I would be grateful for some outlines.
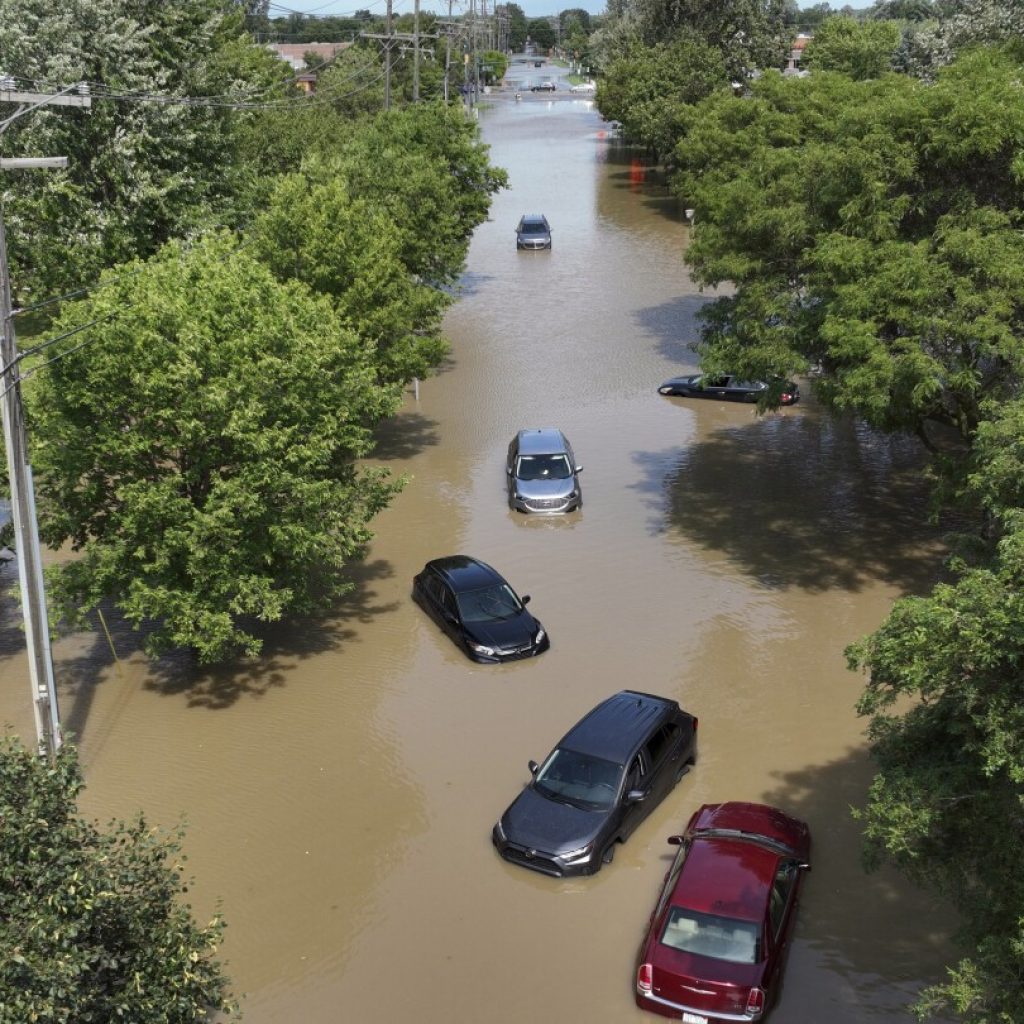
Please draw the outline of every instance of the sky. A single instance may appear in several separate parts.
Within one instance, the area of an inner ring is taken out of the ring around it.
[[[356,10],[363,9],[383,13],[386,9],[386,0],[369,0],[360,4],[354,0],[284,0],[279,4],[271,1],[269,13],[270,17],[282,17],[291,12],[297,12],[322,16],[351,16]],[[559,14],[562,9],[581,8],[593,14],[602,14],[606,5],[605,0],[516,0],[528,18]],[[447,0],[421,0],[421,10],[447,13]],[[393,10],[397,13],[412,12],[414,5],[413,0],[393,0]],[[469,8],[469,0],[455,0],[452,13],[465,13]],[[496,0],[487,0],[488,11]]]

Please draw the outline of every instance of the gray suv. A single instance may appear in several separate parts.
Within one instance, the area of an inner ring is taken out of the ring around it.
[[[509,506],[521,512],[555,514],[570,512],[582,506],[582,495],[577,475],[583,470],[576,462],[571,446],[562,432],[554,428],[521,430],[509,444],[506,469]]]

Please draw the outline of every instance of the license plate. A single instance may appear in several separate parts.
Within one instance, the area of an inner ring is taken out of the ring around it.
[[[683,1024],[708,1024],[708,1018],[701,1015],[688,1012],[683,1012],[682,1017]]]

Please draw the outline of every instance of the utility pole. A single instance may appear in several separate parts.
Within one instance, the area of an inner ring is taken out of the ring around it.
[[[413,96],[413,103],[419,103],[420,69],[420,0],[414,0],[414,29],[413,33],[414,53]]]
[[[449,101],[449,77],[451,58],[451,44],[452,14],[453,0],[448,0],[448,19],[445,25],[445,65],[444,88],[444,101],[446,105]]]
[[[387,0],[386,20],[387,38],[385,45],[385,110],[390,110],[391,104],[391,41],[393,25],[392,22],[392,0]]]
[[[33,484],[21,392],[20,356],[17,350],[3,211],[0,205],[0,390],[0,406],[9,474],[20,588],[29,660],[29,672],[39,754],[52,760],[63,743],[54,677]],[[84,90],[84,86],[72,86],[55,94],[15,92],[11,79],[0,81],[0,102],[22,104],[15,113],[0,123],[0,135],[18,118],[38,108],[51,105],[91,107],[89,95],[69,95],[74,89]],[[67,157],[0,159],[0,170],[66,167]]]

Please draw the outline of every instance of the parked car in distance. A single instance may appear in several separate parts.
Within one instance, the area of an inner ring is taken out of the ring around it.
[[[810,868],[810,833],[807,824],[767,805],[737,802],[702,805],[691,818],[684,833],[668,839],[680,848],[667,874],[638,958],[635,997],[639,1007],[690,1024],[760,1020],[777,997],[804,873]]]
[[[745,381],[731,375],[709,375],[697,373],[692,375],[676,377],[664,382],[658,389],[661,394],[665,395],[715,399],[728,401],[755,402],[768,393],[770,388],[777,394],[780,405],[791,405],[796,403],[800,398],[799,387],[795,382],[780,379],[771,382],[761,381]]]
[[[578,83],[571,86],[570,91],[571,93],[594,94],[596,91],[596,83],[587,81],[589,82]]]
[[[558,514],[570,512],[581,507],[582,497],[578,476],[583,467],[577,464],[571,447],[563,432],[554,428],[540,428],[519,431],[508,446],[506,469],[509,505],[513,509],[524,513]]]
[[[594,874],[613,859],[616,844],[625,840],[697,761],[697,718],[680,709],[677,701],[626,689],[603,701],[575,725],[541,764],[528,762],[533,778],[492,829],[492,841],[503,859],[555,877]]]
[[[413,581],[413,598],[473,661],[491,663],[532,657],[548,649],[551,642],[541,624],[524,606],[531,600],[528,594],[520,598],[500,574],[487,564],[469,556],[455,555],[429,561]]]
[[[545,91],[556,91],[556,84],[552,81],[546,81],[535,84],[530,87],[532,92]]]
[[[540,214],[524,214],[520,219],[516,229],[517,241],[517,249],[535,250],[552,248],[551,228],[545,216]]]

